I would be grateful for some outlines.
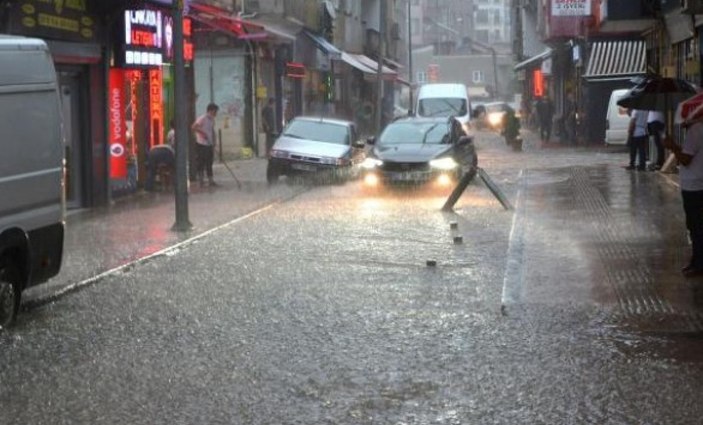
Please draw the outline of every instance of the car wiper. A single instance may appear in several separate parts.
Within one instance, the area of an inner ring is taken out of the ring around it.
[[[440,124],[438,123],[436,123],[434,124],[428,128],[428,129],[425,133],[422,140],[422,144],[426,144],[426,140],[430,132]]]
[[[305,139],[305,137],[294,134],[286,133],[282,136],[293,138],[300,139]]]

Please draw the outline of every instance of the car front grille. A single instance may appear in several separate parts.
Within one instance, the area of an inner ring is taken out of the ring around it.
[[[291,154],[289,158],[293,160],[300,161],[314,163],[321,163],[321,158],[319,157],[312,157],[296,154]]]
[[[429,164],[426,162],[417,163],[407,162],[387,162],[385,160],[381,168],[383,171],[396,172],[430,171]]]

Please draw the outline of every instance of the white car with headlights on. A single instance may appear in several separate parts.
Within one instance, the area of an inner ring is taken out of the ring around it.
[[[336,180],[350,179],[358,174],[359,167],[365,156],[365,143],[359,139],[355,123],[343,120],[318,117],[296,117],[288,123],[274,144],[269,154],[267,170],[267,182],[272,183],[277,182],[280,176],[305,175],[324,175]]]
[[[405,118],[390,123],[377,138],[371,138],[366,142],[374,146],[362,164],[362,184],[368,188],[384,185],[423,185],[427,184],[440,187],[453,187],[466,172],[475,177],[478,163],[473,138],[465,133],[460,122],[454,118]]]

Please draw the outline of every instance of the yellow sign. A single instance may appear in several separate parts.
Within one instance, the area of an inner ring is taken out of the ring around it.
[[[260,85],[261,86],[257,86],[256,93],[257,98],[261,99],[265,99],[268,97],[267,88],[266,86]]]

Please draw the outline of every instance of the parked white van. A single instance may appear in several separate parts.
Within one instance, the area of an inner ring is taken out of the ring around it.
[[[463,84],[447,83],[433,83],[421,85],[417,97],[415,115],[422,117],[445,117],[454,116],[462,125],[464,129],[468,134],[470,126],[471,112],[471,105],[466,86]]]
[[[627,143],[627,134],[630,118],[627,109],[618,106],[616,102],[630,89],[618,89],[612,91],[609,101],[606,118],[605,145],[623,145]]]
[[[63,253],[64,223],[64,144],[57,79],[51,56],[45,43],[41,40],[11,36],[0,36],[0,145],[2,150],[0,164],[0,328],[9,326],[14,320],[19,309],[21,292],[28,287],[45,281],[59,272]]]

